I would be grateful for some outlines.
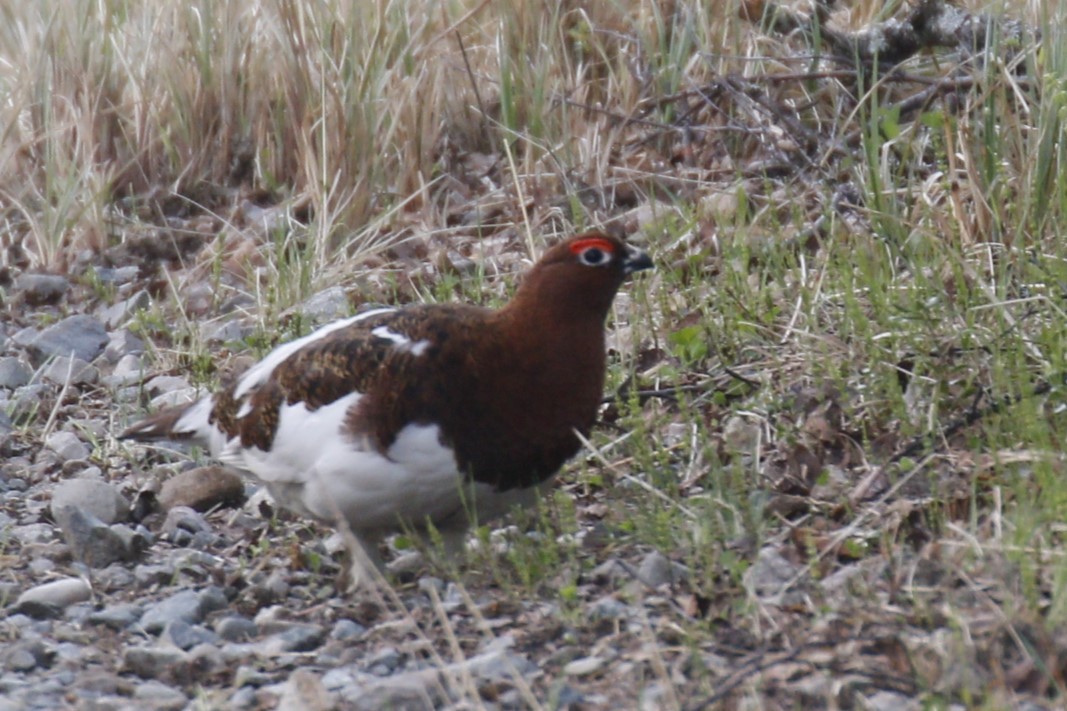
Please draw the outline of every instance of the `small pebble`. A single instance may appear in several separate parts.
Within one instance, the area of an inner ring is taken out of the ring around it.
[[[200,594],[194,590],[184,590],[146,608],[145,612],[141,619],[141,625],[149,634],[159,634],[167,624],[176,621],[181,621],[192,624],[198,623],[203,619],[204,613],[201,603]]]
[[[366,633],[366,627],[348,619],[340,619],[334,625],[330,633],[330,638],[340,641],[345,641],[354,639]]]
[[[189,675],[189,665],[188,658],[185,652],[170,646],[136,646],[127,648],[123,654],[123,666],[125,670],[143,679],[161,679],[171,681],[181,681],[187,679]]]
[[[96,625],[102,625],[114,630],[119,631],[131,626],[139,620],[143,612],[143,606],[132,603],[118,603],[94,612],[87,617],[87,622]]]
[[[190,700],[179,690],[153,679],[149,679],[137,685],[133,693],[133,698],[155,711],[176,711],[186,708]]]
[[[0,359],[0,388],[13,389],[23,386],[29,383],[33,373],[32,369],[18,358],[14,357],[4,357]]]
[[[18,276],[15,283],[16,291],[20,293],[27,303],[32,306],[37,306],[58,303],[71,287],[68,278],[58,275],[35,273],[23,273]]]
[[[27,604],[46,605],[61,609],[73,604],[91,599],[92,591],[88,583],[81,578],[64,578],[32,587],[23,592],[16,601],[16,610]]]
[[[37,354],[41,361],[53,356],[76,357],[89,363],[102,352],[109,339],[104,325],[93,317],[79,314],[70,316],[46,328],[34,336],[28,345]]]
[[[43,380],[59,385],[83,385],[97,383],[100,375],[98,369],[78,357],[57,356],[42,369],[41,376]]]
[[[116,523],[127,520],[130,509],[129,501],[112,485],[100,480],[83,478],[65,480],[57,484],[52,493],[51,512],[54,520],[60,523],[61,511],[65,506],[77,506],[106,524]]]
[[[45,438],[44,444],[46,448],[56,453],[62,461],[77,460],[83,460],[89,457],[90,451],[73,432],[58,431],[50,434]]]
[[[563,667],[563,674],[571,676],[585,676],[594,673],[602,668],[604,664],[604,660],[598,657],[592,656],[574,660]]]
[[[238,616],[231,616],[222,618],[216,621],[214,627],[215,632],[224,640],[232,642],[241,642],[253,639],[257,636],[259,631],[255,622],[247,618]]]

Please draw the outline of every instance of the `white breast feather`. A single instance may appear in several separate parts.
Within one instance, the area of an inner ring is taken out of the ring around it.
[[[333,521],[339,513],[356,529],[368,530],[396,525],[398,514],[420,522],[427,517],[436,518],[447,515],[461,508],[460,478],[452,450],[440,444],[438,427],[433,425],[409,425],[403,429],[385,457],[365,441],[341,431],[344,415],[359,400],[359,394],[353,394],[310,413],[302,404],[284,406],[280,414],[278,430],[270,452],[241,447],[236,441],[219,457],[222,461],[250,472],[273,489],[284,489],[289,500],[294,494],[300,497],[300,509],[326,521]]]

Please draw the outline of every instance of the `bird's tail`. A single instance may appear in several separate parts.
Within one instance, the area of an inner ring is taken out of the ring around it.
[[[216,430],[210,423],[210,415],[213,405],[212,398],[206,397],[187,404],[166,408],[130,426],[119,435],[119,439],[128,439],[140,441],[150,441],[166,439],[175,440],[191,440],[210,445]]]
[[[192,438],[196,432],[192,430],[183,431],[176,427],[183,417],[196,403],[185,405],[167,408],[156,413],[130,426],[118,435],[118,439],[128,439],[140,441],[150,441],[164,439],[181,439]]]

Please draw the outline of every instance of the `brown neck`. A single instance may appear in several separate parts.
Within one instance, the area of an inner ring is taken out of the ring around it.
[[[569,299],[528,298],[534,291],[520,291],[514,299],[495,315],[502,368],[503,381],[492,386],[508,393],[513,402],[522,403],[521,417],[543,422],[554,421],[568,432],[575,427],[586,432],[591,426],[603,392],[605,371],[605,351],[604,322],[607,309],[591,308],[588,301],[576,302]]]

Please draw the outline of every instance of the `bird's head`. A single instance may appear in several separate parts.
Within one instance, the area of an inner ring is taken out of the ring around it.
[[[647,253],[617,238],[594,232],[580,235],[558,243],[549,249],[525,277],[513,302],[553,310],[561,309],[576,315],[581,313],[594,315],[601,320],[605,318],[619,287],[631,273],[652,268],[653,262]]]

